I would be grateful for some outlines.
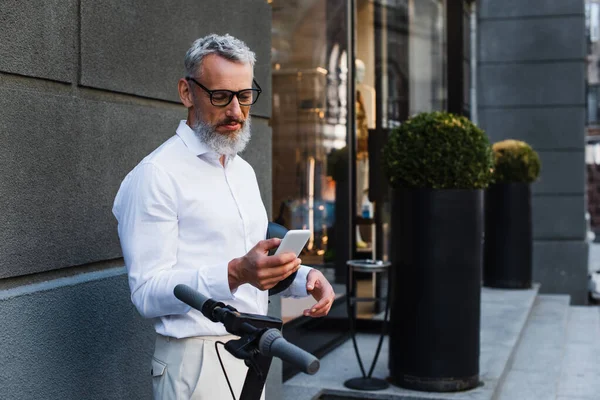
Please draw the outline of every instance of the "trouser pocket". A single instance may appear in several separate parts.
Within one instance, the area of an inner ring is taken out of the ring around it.
[[[151,376],[154,378],[163,376],[164,373],[166,369],[167,365],[161,361],[153,357],[152,360],[151,372]]]
[[[195,391],[199,379],[201,367],[203,362],[203,355],[204,341],[192,338],[182,339],[166,338],[158,335],[156,342],[155,349],[152,359],[152,378],[154,397],[155,400],[169,400],[212,399],[215,397],[196,396]]]
[[[154,400],[163,400],[174,399],[173,393],[169,393],[169,388],[166,379],[167,364],[153,357],[151,361],[151,371]]]

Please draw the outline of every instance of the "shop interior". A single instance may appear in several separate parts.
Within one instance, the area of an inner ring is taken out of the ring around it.
[[[272,0],[272,110],[273,220],[289,229],[308,229],[312,234],[300,257],[304,264],[321,270],[334,286],[338,299],[329,316],[313,322],[302,316],[302,311],[315,303],[312,299],[282,299],[282,317],[284,321],[284,334],[300,337],[318,335],[316,347],[307,349],[316,354],[346,338],[348,314],[346,305],[347,271],[346,261],[355,259],[390,260],[389,194],[380,160],[381,149],[388,132],[411,115],[419,112],[446,108],[446,79],[445,0]],[[357,291],[361,297],[382,297],[388,278],[364,274],[358,276]],[[375,322],[383,311],[384,302],[365,302],[357,305],[356,316],[364,329],[379,329]]]

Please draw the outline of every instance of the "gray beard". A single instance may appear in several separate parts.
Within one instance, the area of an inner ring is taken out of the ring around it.
[[[243,151],[250,140],[251,136],[250,128],[251,126],[251,118],[249,114],[239,130],[233,134],[233,132],[228,135],[222,134],[216,131],[215,127],[201,120],[200,116],[196,114],[196,120],[192,127],[193,130],[201,142],[207,145],[211,150],[220,155],[233,156]]]

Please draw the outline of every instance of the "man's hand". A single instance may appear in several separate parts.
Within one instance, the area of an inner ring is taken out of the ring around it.
[[[302,261],[292,253],[285,253],[278,255],[268,256],[268,251],[279,246],[281,239],[275,238],[263,240],[258,243],[244,256],[230,261],[228,265],[228,272],[229,286],[232,291],[243,284],[248,283],[261,290],[267,290],[273,287],[279,282],[298,270]]]
[[[317,302],[311,309],[304,310],[304,315],[314,317],[322,317],[328,314],[335,298],[335,294],[331,285],[321,272],[315,269],[312,269],[307,276],[307,290]]]

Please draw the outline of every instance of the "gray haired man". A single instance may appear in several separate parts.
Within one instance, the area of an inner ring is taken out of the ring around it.
[[[181,121],[174,135],[141,161],[125,178],[114,201],[113,212],[118,222],[118,231],[128,274],[132,301],[142,316],[152,319],[157,335],[152,365],[154,399],[225,399],[231,396],[228,385],[217,358],[215,343],[232,339],[221,324],[214,323],[174,297],[173,290],[177,284],[185,284],[214,299],[231,305],[243,313],[266,314],[268,305],[268,289],[297,271],[296,279],[282,295],[296,297],[313,296],[317,302],[305,315],[319,317],[328,314],[334,299],[333,289],[321,272],[301,265],[301,260],[291,253],[269,256],[268,251],[279,245],[280,239],[265,240],[268,221],[253,168],[237,154],[243,151],[251,136],[250,106],[257,101],[262,89],[254,79],[255,54],[241,41],[229,35],[221,36],[212,34],[195,41],[185,56],[186,77],[177,82],[180,99],[188,111],[187,120]],[[240,394],[247,369],[242,361],[221,350],[220,354],[236,397]]]

